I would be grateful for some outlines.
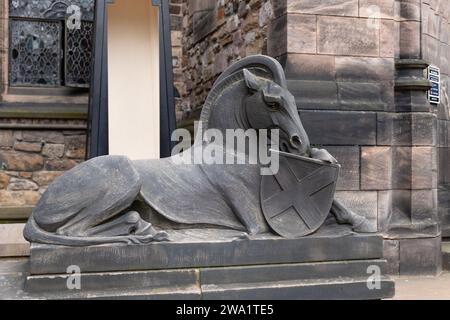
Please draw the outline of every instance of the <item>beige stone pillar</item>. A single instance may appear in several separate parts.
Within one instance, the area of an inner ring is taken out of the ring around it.
[[[133,6],[126,0],[117,0],[112,4],[108,6],[108,41],[109,125],[109,150],[112,155],[126,155],[133,159],[140,159],[159,158],[160,129],[159,125],[160,121],[159,56],[159,7],[153,6],[151,0],[133,0]]]

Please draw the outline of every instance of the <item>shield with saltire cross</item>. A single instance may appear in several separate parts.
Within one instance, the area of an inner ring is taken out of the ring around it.
[[[270,227],[278,234],[287,238],[298,238],[315,232],[324,222],[331,208],[334,197],[340,166],[339,164],[331,164],[327,162],[282,152],[272,151],[279,153],[279,170],[272,175],[264,175],[261,180],[261,201],[263,213]]]

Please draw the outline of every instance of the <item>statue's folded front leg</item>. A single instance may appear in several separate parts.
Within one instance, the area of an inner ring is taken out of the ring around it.
[[[377,232],[377,228],[372,225],[366,218],[359,215],[344,206],[340,201],[335,199],[332,205],[331,212],[335,217],[338,223],[343,224],[350,224],[355,232],[368,233],[372,233]],[[324,161],[331,163],[338,163],[336,159],[325,149],[321,149],[311,148],[311,156],[312,158]]]
[[[377,227],[370,223],[368,219],[357,214],[352,211],[344,206],[340,201],[335,199],[332,205],[331,212],[335,217],[338,223],[343,224],[348,224],[352,225],[352,229],[356,232],[365,233],[373,233],[377,232]]]

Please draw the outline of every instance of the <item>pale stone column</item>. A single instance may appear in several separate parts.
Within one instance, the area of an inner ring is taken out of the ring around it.
[[[159,7],[154,6],[147,0],[134,1],[132,6],[125,0],[117,0],[108,7],[108,80],[109,152],[113,155],[125,155],[134,160],[159,158],[160,152],[160,118],[159,113],[160,109],[159,56]]]

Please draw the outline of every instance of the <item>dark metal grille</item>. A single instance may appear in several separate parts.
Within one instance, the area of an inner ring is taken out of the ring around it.
[[[90,22],[82,22],[80,29],[70,30],[66,29],[65,67],[66,83],[67,86],[78,87],[89,87],[91,66],[92,48],[93,24]]]
[[[61,46],[62,30],[60,22],[37,21],[30,21],[12,20],[10,24],[11,32],[10,57],[10,84],[14,85],[43,86],[59,86],[61,83]]]
[[[32,18],[43,19],[41,18],[50,19],[64,19],[67,15],[67,7],[71,5],[76,5],[80,8],[82,16],[82,20],[93,21],[94,17],[94,0],[10,0],[10,8],[9,13],[10,17]]]

